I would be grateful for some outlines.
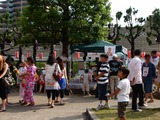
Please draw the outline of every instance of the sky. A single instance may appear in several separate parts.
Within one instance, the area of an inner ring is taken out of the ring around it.
[[[126,9],[130,7],[130,6],[135,8],[139,10],[138,11],[137,17],[145,17],[145,18],[152,13],[152,11],[156,8],[160,8],[160,0],[110,0],[111,4],[111,14],[113,18],[114,18],[117,11],[122,11],[124,15],[126,10]],[[124,24],[122,20],[121,23],[122,24]]]

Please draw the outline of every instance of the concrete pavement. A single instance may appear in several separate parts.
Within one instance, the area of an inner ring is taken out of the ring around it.
[[[83,114],[86,110],[86,108],[93,108],[97,107],[98,103],[98,100],[93,96],[89,97],[77,96],[79,95],[69,96],[65,97],[64,102],[67,103],[63,106],[58,106],[58,105],[54,108],[52,109],[47,106],[47,99],[45,94],[41,93],[36,93],[34,96],[34,97],[36,101],[36,105],[32,107],[29,106],[29,107],[19,105],[18,103],[19,97],[18,98],[18,93],[11,93],[8,101],[12,103],[12,105],[7,107],[7,111],[5,112],[1,112],[0,115],[0,120],[83,120],[84,118]],[[152,108],[160,108],[160,102],[159,100],[155,100],[155,102],[148,105],[150,106],[147,107]],[[117,107],[117,100],[110,100],[111,107]]]

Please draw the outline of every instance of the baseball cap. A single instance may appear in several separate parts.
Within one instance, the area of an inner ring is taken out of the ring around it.
[[[113,58],[118,58],[117,54],[113,54]]]

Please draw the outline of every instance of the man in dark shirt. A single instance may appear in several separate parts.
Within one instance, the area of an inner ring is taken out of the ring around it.
[[[111,94],[114,93],[115,90],[117,86],[119,81],[118,74],[118,70],[121,66],[121,64],[118,60],[118,57],[115,53],[113,56],[113,60],[111,60],[109,61],[110,71],[110,82],[109,80],[110,86]]]

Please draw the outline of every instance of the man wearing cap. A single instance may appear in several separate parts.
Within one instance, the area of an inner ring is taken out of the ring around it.
[[[111,60],[109,61],[110,69],[110,82],[109,80],[110,86],[111,94],[114,93],[115,90],[117,86],[119,81],[118,74],[118,70],[121,66],[121,62],[118,61],[118,57],[115,53],[113,56],[113,60]]]

